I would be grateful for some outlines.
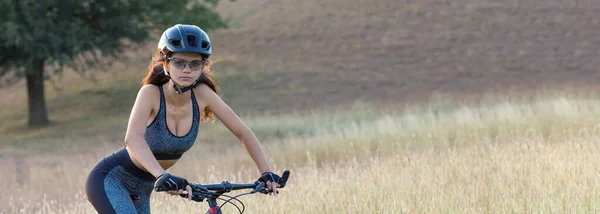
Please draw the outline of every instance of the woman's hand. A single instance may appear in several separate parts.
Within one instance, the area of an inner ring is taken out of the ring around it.
[[[278,184],[280,180],[280,176],[274,173],[270,172],[264,172],[258,180],[258,181],[263,182],[264,182],[269,190],[271,190],[273,191],[268,194],[271,195],[276,196],[277,194],[277,187],[281,186]]]
[[[190,199],[191,201],[192,195],[192,191],[191,187],[186,179],[176,176],[172,175],[168,173],[163,173],[165,174],[160,175],[155,182],[154,187],[155,191],[164,191],[168,193],[168,194],[175,195],[183,194],[185,189],[186,192],[187,190],[188,195],[188,199]]]

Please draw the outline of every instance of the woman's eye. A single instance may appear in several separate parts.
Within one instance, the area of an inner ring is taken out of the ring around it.
[[[182,60],[174,60],[173,62],[175,65],[180,67],[184,65],[186,63]]]
[[[191,61],[191,66],[193,67],[197,67],[201,66],[201,62],[197,61],[193,61],[192,63]]]

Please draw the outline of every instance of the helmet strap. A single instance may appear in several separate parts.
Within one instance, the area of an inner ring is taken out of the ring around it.
[[[181,94],[187,91],[192,89],[196,86],[200,79],[201,78],[198,78],[190,85],[186,87],[181,88],[181,89],[177,87],[177,86],[173,80],[171,78],[171,81],[172,85],[175,90],[177,94]]]

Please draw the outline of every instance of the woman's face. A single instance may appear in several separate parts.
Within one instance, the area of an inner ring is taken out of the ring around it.
[[[191,85],[196,79],[200,77],[203,67],[202,59],[203,59],[201,55],[197,53],[185,52],[178,53],[174,53],[168,60],[166,68],[170,73],[171,79],[175,81],[179,85],[185,87]]]

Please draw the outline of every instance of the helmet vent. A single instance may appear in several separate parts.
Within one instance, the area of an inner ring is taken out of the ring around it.
[[[197,37],[194,35],[187,35],[187,40],[189,45],[193,47],[197,47]]]
[[[202,45],[201,43],[203,49],[206,49],[210,47],[210,43],[207,41],[202,41]]]
[[[170,40],[171,44],[176,47],[182,47],[182,45],[181,40],[177,39],[172,39],[174,40]]]

